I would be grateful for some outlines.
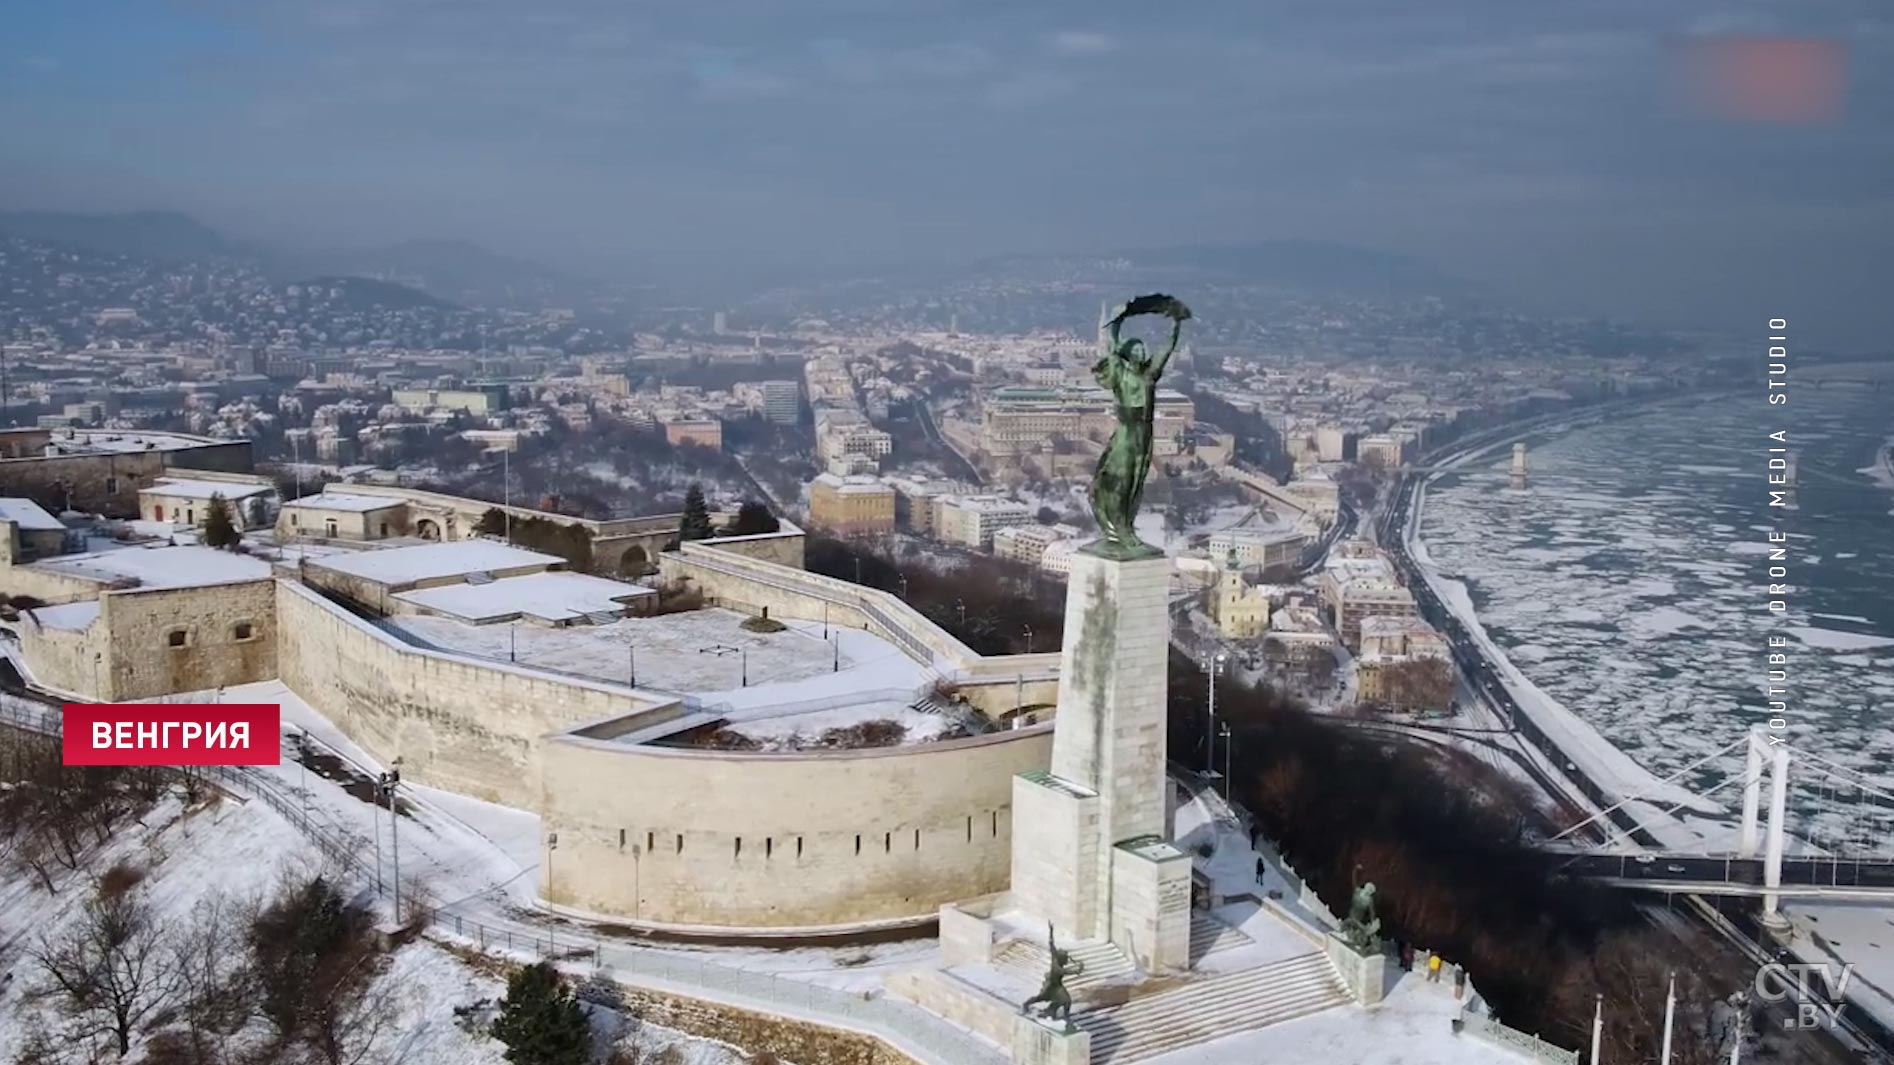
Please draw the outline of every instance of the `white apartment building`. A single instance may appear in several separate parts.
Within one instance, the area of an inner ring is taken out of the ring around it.
[[[935,528],[940,539],[970,547],[984,549],[992,547],[994,533],[1003,528],[1025,525],[1032,521],[1032,511],[1026,504],[992,495],[942,497],[936,501]]]
[[[1069,538],[1068,533],[1077,531],[1036,524],[1025,524],[1001,528],[994,532],[992,538],[993,553],[997,557],[1036,567],[1040,565],[1048,548],[1053,544]]]
[[[1208,546],[1209,558],[1219,562],[1232,557],[1239,566],[1266,569],[1274,566],[1294,564],[1308,545],[1314,541],[1317,532],[1303,525],[1272,524],[1261,526],[1240,526],[1212,533]]]
[[[1383,469],[1394,469],[1404,465],[1406,450],[1404,443],[1397,437],[1386,434],[1378,434],[1362,438],[1359,442],[1357,449],[1357,460],[1364,465],[1376,465]]]
[[[1341,546],[1325,568],[1321,581],[1322,594],[1332,623],[1346,645],[1352,649],[1358,649],[1362,620],[1368,616],[1415,617],[1418,613],[1412,594],[1397,580],[1391,563],[1374,546],[1363,541],[1352,541]]]

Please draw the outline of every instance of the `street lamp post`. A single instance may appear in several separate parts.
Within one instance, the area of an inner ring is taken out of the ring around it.
[[[1207,668],[1209,673],[1208,692],[1208,729],[1206,735],[1206,774],[1215,777],[1214,743],[1217,733],[1216,696],[1218,675],[1227,656],[1222,652],[1218,652],[1213,655]]]
[[[832,642],[833,663],[832,672],[839,673],[839,632],[836,637]]]
[[[398,816],[395,792],[400,780],[400,766],[401,760],[398,756],[387,771],[380,776],[381,794],[389,809],[391,825],[394,915],[398,924],[402,918],[399,870]]]
[[[1226,802],[1230,800],[1231,790],[1231,761],[1232,755],[1231,730],[1225,721],[1220,724],[1221,734],[1225,742],[1224,753],[1224,795]]]
[[[307,784],[308,752],[307,735],[306,730],[297,729],[296,736],[301,782],[303,816],[306,828],[307,822],[309,792]]]
[[[628,678],[628,686],[636,688],[635,655],[635,644],[628,644],[628,657],[629,661]]]
[[[747,687],[747,647],[740,649],[740,687]]]

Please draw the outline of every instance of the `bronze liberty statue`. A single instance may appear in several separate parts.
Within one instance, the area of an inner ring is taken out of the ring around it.
[[[1101,532],[1100,540],[1084,549],[1090,553],[1115,560],[1160,557],[1162,553],[1141,540],[1134,527],[1153,453],[1155,400],[1158,380],[1179,344],[1183,322],[1193,316],[1182,302],[1166,294],[1142,295],[1120,306],[1101,323],[1101,356],[1093,368],[1094,378],[1115,397],[1117,425],[1099,461],[1091,489],[1092,507]],[[1141,339],[1120,339],[1121,326],[1129,318],[1147,314],[1167,316],[1173,321],[1169,345],[1162,355],[1152,358]]]

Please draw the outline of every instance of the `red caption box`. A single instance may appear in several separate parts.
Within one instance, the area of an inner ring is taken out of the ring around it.
[[[278,764],[280,756],[280,707],[275,704],[65,704],[62,735],[64,764],[74,766],[226,766]]]

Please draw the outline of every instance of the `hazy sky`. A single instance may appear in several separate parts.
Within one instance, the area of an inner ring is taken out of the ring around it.
[[[185,209],[238,236],[309,244],[455,236],[600,274],[806,261],[826,267],[1177,243],[1303,236],[1408,252],[1536,299],[1673,323],[1739,327],[1783,314],[1816,335],[1878,341],[1894,327],[1894,100],[1894,11],[1885,0],[1567,0],[1561,4],[1508,0],[1209,0],[1180,4],[1102,0],[663,0],[11,0],[0,50],[0,206]],[[1845,112],[1835,121],[1797,124],[1715,121],[1683,115],[1671,90],[1676,41],[1703,34],[1785,34],[1843,41],[1849,49]]]

